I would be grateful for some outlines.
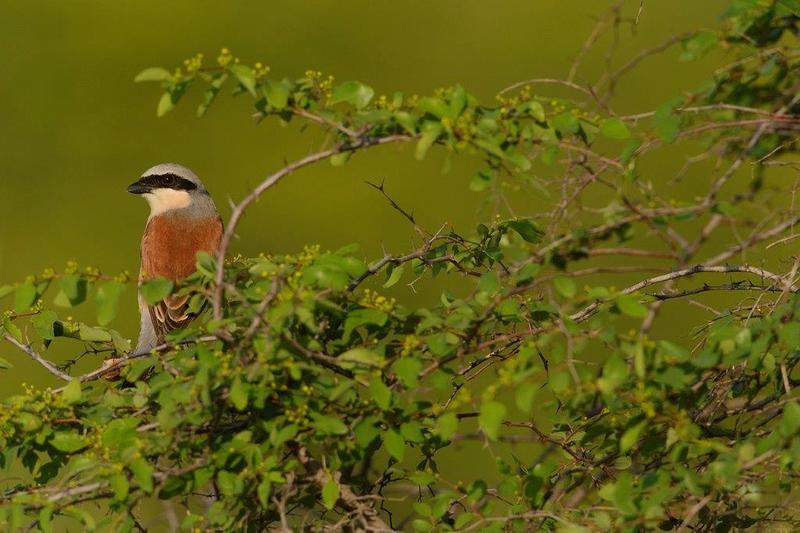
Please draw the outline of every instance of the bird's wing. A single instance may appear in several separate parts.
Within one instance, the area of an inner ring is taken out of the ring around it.
[[[176,329],[181,329],[186,327],[195,318],[195,314],[189,311],[189,303],[190,295],[171,295],[154,305],[148,307],[153,325],[159,339],[163,339],[165,334]]]

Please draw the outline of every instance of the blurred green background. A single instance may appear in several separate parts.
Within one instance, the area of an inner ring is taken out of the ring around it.
[[[271,66],[273,76],[299,77],[308,68],[335,75],[337,80],[357,79],[375,87],[377,93],[431,93],[435,88],[460,83],[482,100],[491,102],[498,90],[514,82],[535,77],[564,77],[598,17],[612,4],[604,0],[505,0],[499,3],[470,0],[359,1],[183,2],[142,1],[115,2],[75,1],[0,2],[0,62],[3,80],[0,84],[0,208],[0,283],[15,282],[46,267],[61,269],[68,259],[97,266],[107,273],[138,270],[138,243],[147,213],[145,202],[125,192],[126,186],[154,163],[173,161],[192,167],[209,187],[225,219],[229,213],[228,198],[239,200],[260,178],[318,146],[320,136],[269,120],[256,126],[251,119],[251,100],[222,95],[204,120],[193,115],[200,94],[190,94],[174,113],[156,119],[155,108],[160,92],[154,84],[133,84],[134,74],[151,65],[172,68],[198,51],[213,61],[221,47],[228,47],[246,63],[261,61]],[[422,163],[415,161],[409,147],[381,147],[338,169],[325,164],[299,172],[268,193],[244,220],[232,251],[246,254],[294,252],[311,242],[330,249],[358,241],[365,256],[375,258],[385,249],[397,253],[413,246],[414,231],[363,180],[385,181],[388,191],[429,229],[448,221],[467,234],[478,220],[481,197],[467,189],[474,161],[457,161],[450,173],[442,174],[444,155],[439,151]],[[705,80],[717,57],[690,63],[678,61],[679,48],[646,61],[622,82],[613,104],[618,113],[648,110]],[[714,25],[724,0],[644,2],[635,37],[623,26],[616,64],[676,33]],[[3,395],[18,391],[22,381],[37,385],[53,384],[52,378],[4,343],[0,354],[17,366],[0,377]],[[593,81],[606,66],[604,54],[610,42],[606,37],[585,59],[576,81]],[[138,322],[133,288],[128,290],[115,328],[134,338]],[[401,284],[394,292],[401,299],[431,300],[439,294],[423,282],[417,296]],[[641,2],[630,0],[622,12],[634,17]],[[554,89],[542,86],[540,93],[552,94]]]

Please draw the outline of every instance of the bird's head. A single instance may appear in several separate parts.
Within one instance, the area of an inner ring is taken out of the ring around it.
[[[191,215],[193,211],[198,211],[198,215],[209,210],[215,210],[207,190],[199,178],[189,168],[173,163],[158,164],[145,171],[139,179],[128,186],[127,191],[133,194],[142,195],[147,201],[151,210],[150,217],[178,210]]]

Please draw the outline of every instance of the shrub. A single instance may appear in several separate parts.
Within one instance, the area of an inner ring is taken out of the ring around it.
[[[0,525],[53,531],[55,521],[71,516],[89,529],[133,530],[153,499],[169,500],[184,509],[183,528],[250,530],[289,528],[457,530],[743,528],[796,520],[794,479],[800,464],[800,408],[794,398],[800,331],[796,283],[798,260],[779,273],[738,261],[787,242],[796,222],[790,180],[770,179],[787,167],[796,169],[798,118],[798,3],[794,0],[736,1],[725,12],[718,28],[671,40],[662,47],[644,51],[591,86],[568,80],[530,80],[501,91],[497,102],[483,104],[458,84],[425,97],[379,96],[364,82],[339,82],[313,71],[296,80],[275,80],[264,65],[246,66],[225,50],[212,66],[195,57],[175,71],[151,67],[136,78],[163,86],[157,113],[168,113],[190,90],[204,89],[201,116],[226,85],[252,97],[258,118],[310,122],[328,133],[323,148],[267,176],[232,212],[219,256],[198,255],[198,271],[178,287],[158,279],[141,288],[155,301],[172,291],[191,293],[197,311],[207,304],[207,316],[151,353],[128,353],[129,343],[111,328],[118,298],[130,280],[72,266],[0,288],[6,304],[0,335],[67,384],[5,399],[0,414],[0,463],[24,465],[31,479],[0,487]],[[239,221],[257,198],[297,170],[326,160],[340,166],[361,151],[388,143],[411,143],[419,160],[432,149],[479,157],[484,166],[468,183],[507,214],[487,218],[468,234],[451,227],[424,228],[379,184],[372,185],[418,234],[418,248],[367,262],[353,246],[331,252],[309,245],[295,255],[224,258]],[[648,113],[615,115],[609,100],[619,80],[647,56],[673,44],[690,60],[714,50],[727,58],[703,85]],[[689,167],[702,159],[717,161],[704,194],[685,198],[672,176],[646,166],[655,153],[674,151],[682,147]],[[119,360],[77,377],[44,357],[49,344],[74,341]],[[384,295],[385,289],[424,277],[456,279],[464,290],[443,291],[435,306],[412,308]],[[689,302],[706,308],[712,319],[696,324],[690,339],[659,337],[657,325],[671,322]],[[65,319],[47,305],[70,308],[94,300],[97,326]],[[473,442],[496,462],[491,473],[459,461],[461,446]],[[546,209],[521,216],[503,208],[508,197],[546,199]],[[639,280],[619,289],[607,283],[580,284],[579,279],[607,280],[619,274]],[[575,93],[571,98],[544,97],[540,92],[554,83]],[[722,310],[703,300],[716,292],[730,293]],[[0,359],[8,377],[15,373],[8,360]],[[117,382],[98,379],[120,371]],[[93,513],[96,502],[111,513]]]

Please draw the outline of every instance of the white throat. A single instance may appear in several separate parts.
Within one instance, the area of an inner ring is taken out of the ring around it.
[[[157,216],[171,210],[182,209],[190,206],[192,202],[190,195],[187,191],[163,188],[159,188],[147,193],[143,195],[148,202],[151,210],[150,217]]]

